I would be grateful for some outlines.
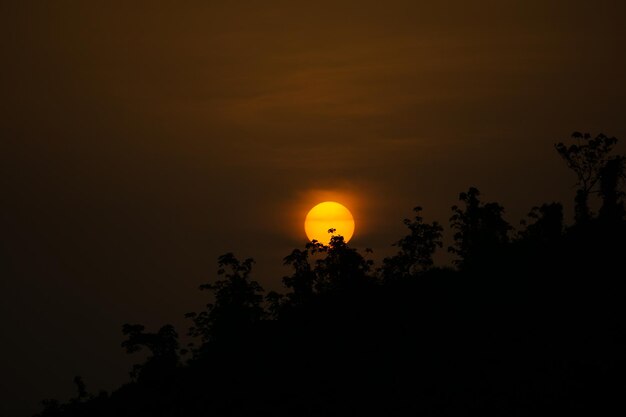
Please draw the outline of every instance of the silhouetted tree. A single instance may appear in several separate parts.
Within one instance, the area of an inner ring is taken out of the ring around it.
[[[332,236],[327,246],[315,240],[306,244],[304,250],[294,249],[284,260],[284,265],[292,267],[294,273],[283,278],[283,283],[288,292],[284,295],[274,292],[270,292],[267,297],[270,306],[270,310],[275,316],[282,310],[303,307],[307,307],[317,296],[344,294],[362,289],[372,279],[368,275],[370,271],[373,261],[365,259],[357,250],[348,246],[342,236],[334,235],[335,229],[328,229]],[[372,251],[370,249],[366,249],[367,254]]]
[[[519,233],[520,238],[536,242],[544,242],[553,241],[561,237],[564,228],[563,219],[563,206],[559,203],[551,203],[549,204],[544,204],[539,207],[534,207],[528,215],[531,222],[524,221],[520,222],[527,227]]]
[[[462,193],[450,219],[455,243],[449,250],[457,256],[458,269],[433,267],[433,252],[441,246],[442,228],[438,223],[425,223],[417,206],[414,218],[403,221],[410,232],[396,243],[398,253],[384,260],[378,274],[372,274],[372,262],[338,236],[332,236],[328,245],[313,241],[283,258],[293,272],[282,280],[288,293],[271,292],[266,298],[272,315],[263,310],[263,288],[251,278],[253,259],[240,261],[230,253],[218,257],[218,281],[200,286],[214,295],[204,312],[188,314],[194,321],[189,333],[203,340],[192,359],[181,364],[176,331],[169,325],[152,334],[141,325],[124,324],[124,348],[130,353],[146,348],[149,352],[145,363],[134,367],[133,380],[109,394],[89,395],[81,378],[74,379],[79,394],[65,403],[48,400],[40,417],[278,416],[413,415],[427,416],[564,414],[623,415],[626,336],[623,275],[626,246],[623,195],[624,157],[606,157],[611,141],[582,136],[583,148],[557,147],[579,176],[579,222],[584,220],[588,193],[597,192],[604,201],[597,220],[589,216],[585,227],[564,227],[562,204],[552,203],[534,207],[514,241],[509,243],[509,226],[498,203],[482,203],[476,187]]]
[[[251,280],[250,275],[254,261],[251,257],[241,262],[231,253],[227,253],[218,257],[218,276],[224,277],[214,283],[202,284],[200,290],[210,290],[214,296],[214,302],[207,304],[206,310],[199,313],[188,313],[187,317],[192,318],[194,325],[189,332],[191,336],[200,337],[205,342],[226,337],[235,336],[242,333],[252,324],[264,318],[265,312],[262,305],[263,299],[263,289],[258,282]]]
[[[626,157],[622,156],[617,156],[608,160],[599,172],[600,180],[599,193],[602,199],[602,204],[598,217],[608,223],[615,223],[624,219],[625,212],[623,198],[625,193],[620,190],[620,184],[625,180]]]
[[[36,415],[36,417],[45,417],[61,415],[62,409],[58,400],[54,399],[46,399],[41,401],[41,405],[44,407],[41,413]]]
[[[385,279],[393,279],[402,278],[414,275],[429,268],[433,265],[433,255],[437,248],[442,247],[442,237],[443,227],[436,222],[429,224],[424,222],[420,214],[422,210],[421,206],[414,208],[415,215],[413,219],[404,219],[404,223],[411,232],[393,245],[399,248],[398,254],[383,260],[382,272]]]
[[[325,250],[324,245],[316,241],[306,243],[305,250],[295,249],[287,256],[283,259],[283,264],[293,267],[293,274],[283,278],[283,283],[286,288],[292,291],[286,295],[292,305],[299,305],[304,304],[311,299],[315,291],[316,275],[314,268],[310,262],[311,255]]]
[[[592,192],[596,192],[596,187],[601,177],[601,172],[609,160],[609,155],[617,141],[616,137],[609,137],[601,133],[593,139],[589,133],[574,132],[570,137],[577,142],[568,146],[561,142],[557,143],[555,147],[560,156],[564,159],[568,167],[573,170],[577,177],[577,184],[578,188],[575,199],[575,219],[578,224],[586,224],[592,217],[589,207],[589,196]]]
[[[316,260],[315,273],[315,289],[318,293],[343,292],[355,290],[364,285],[369,281],[368,274],[374,261],[365,259],[356,249],[349,247],[342,236],[334,234],[331,238],[328,246],[322,245],[317,247],[317,251],[324,256],[320,259]],[[335,229],[329,229],[329,233],[334,233]]]
[[[36,417],[58,417],[62,416],[69,417],[87,416],[91,417],[95,417],[107,415],[105,411],[107,402],[110,398],[106,392],[102,391],[96,396],[92,395],[88,393],[82,377],[76,376],[73,380],[76,390],[76,396],[70,399],[68,403],[62,404],[56,400],[46,400],[42,401],[43,409],[41,413],[36,415]]]
[[[178,348],[179,346],[177,333],[172,325],[166,325],[160,328],[158,332],[154,333],[145,332],[145,326],[138,324],[124,324],[122,332],[127,338],[122,344],[128,354],[140,351],[145,347],[149,350],[151,354],[143,365],[135,365],[130,375],[134,378],[141,378],[147,375],[152,378],[157,374],[169,374],[175,369],[179,362]]]
[[[459,258],[454,262],[462,268],[466,268],[478,262],[483,261],[491,254],[502,245],[508,242],[508,232],[513,228],[501,217],[505,209],[496,202],[481,204],[479,197],[480,193],[478,189],[471,187],[467,192],[461,192],[458,199],[464,203],[464,207],[452,206],[451,226],[455,231],[454,237],[455,245],[448,248],[450,252],[456,254]]]
[[[79,400],[83,400],[87,398],[88,396],[87,389],[86,391],[86,386],[81,376],[76,376],[74,379],[74,384],[76,385],[77,391],[77,399]]]

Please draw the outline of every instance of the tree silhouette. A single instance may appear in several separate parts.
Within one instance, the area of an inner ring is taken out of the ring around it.
[[[558,153],[564,160],[569,168],[574,171],[577,177],[577,184],[578,188],[575,200],[575,216],[577,224],[586,224],[592,217],[589,207],[589,195],[597,191],[596,186],[600,180],[602,171],[609,161],[609,154],[618,140],[614,137],[609,137],[603,134],[599,134],[593,139],[589,133],[574,132],[571,136],[575,143],[568,146],[561,142],[557,143],[555,147]],[[612,163],[615,165],[619,163]]]
[[[502,217],[505,208],[494,202],[482,204],[479,199],[480,191],[476,188],[470,187],[468,191],[460,193],[459,198],[464,204],[463,208],[456,205],[452,207],[453,214],[450,219],[452,229],[455,230],[454,238],[455,244],[448,249],[455,254],[459,257],[455,262],[460,268],[467,268],[484,261],[496,250],[508,241],[508,233],[512,228]]]
[[[410,277],[433,266],[433,255],[437,249],[442,247],[442,237],[443,227],[436,222],[430,224],[424,223],[421,214],[422,208],[418,206],[413,209],[415,215],[413,219],[404,219],[404,223],[411,232],[393,245],[399,248],[398,254],[383,260],[382,272],[384,277],[394,279]]]
[[[315,289],[318,293],[347,292],[356,290],[364,285],[370,278],[368,274],[373,263],[371,260],[366,260],[356,249],[349,247],[342,236],[334,234],[331,238],[328,246],[318,246],[317,251],[325,256],[320,259],[316,260],[315,271],[316,278]],[[329,233],[334,233],[335,229],[329,229]]]
[[[122,344],[127,353],[134,353],[140,351],[145,347],[149,350],[151,354],[143,365],[135,365],[131,373],[131,377],[139,379],[148,374],[150,378],[157,374],[170,374],[179,362],[178,350],[179,346],[178,339],[178,335],[172,325],[166,325],[161,327],[157,333],[152,333],[144,332],[145,326],[138,324],[124,324],[122,331],[127,338]]]
[[[600,180],[599,193],[602,199],[602,205],[599,212],[599,218],[608,223],[613,224],[624,219],[625,212],[623,198],[625,193],[620,190],[620,185],[623,183],[626,176],[626,158],[623,156],[617,156],[608,160],[600,170],[599,174]]]
[[[564,228],[563,219],[563,208],[561,203],[551,203],[549,204],[544,204],[539,207],[534,207],[528,215],[528,217],[532,222],[522,221],[522,225],[527,227],[519,233],[521,239],[529,240],[536,243],[553,241],[561,237]]]
[[[176,331],[168,324],[155,333],[146,332],[143,325],[125,324],[123,346],[129,354],[145,348],[149,352],[144,364],[133,367],[132,380],[109,394],[89,395],[81,378],[74,379],[79,394],[66,403],[47,400],[41,417],[270,416],[421,415],[425,416],[574,414],[606,415],[623,414],[626,335],[623,274],[626,249],[623,184],[625,157],[608,155],[614,139],[581,135],[575,148],[557,145],[557,150],[579,177],[577,224],[564,224],[562,204],[554,202],[533,207],[514,239],[508,239],[512,227],[503,219],[504,208],[496,202],[483,203],[476,187],[460,194],[450,220],[455,242],[449,250],[456,255],[457,269],[434,267],[433,254],[442,244],[443,228],[437,222],[425,223],[417,206],[413,219],[404,219],[409,233],[395,243],[398,253],[383,260],[382,268],[374,269],[372,261],[334,234],[327,246],[314,241],[290,252],[282,261],[293,270],[283,281],[286,293],[270,292],[265,299],[270,313],[264,308],[263,288],[251,278],[253,259],[239,260],[230,252],[218,257],[217,281],[201,285],[213,295],[204,312],[187,314],[194,322],[189,334],[201,342],[191,358],[183,362]],[[591,192],[603,198],[598,218],[592,217],[585,202]]]
[[[87,398],[88,396],[87,389],[86,391],[86,386],[81,376],[77,376],[74,378],[74,382],[76,386],[77,390],[77,400],[83,400]]]
[[[306,243],[304,250],[299,249],[295,249],[287,256],[283,260],[283,264],[293,268],[293,274],[283,278],[283,283],[285,287],[291,291],[286,295],[288,304],[292,306],[297,306],[305,304],[311,300],[316,291],[317,281],[317,274],[313,265],[311,265],[310,258],[316,254],[325,253],[327,248],[322,244],[316,241]]]
[[[224,277],[214,283],[202,284],[200,290],[210,290],[214,296],[214,302],[206,305],[206,310],[199,313],[188,313],[187,317],[192,318],[194,325],[189,332],[191,336],[198,337],[205,343],[215,339],[234,337],[243,332],[252,324],[260,320],[266,315],[262,306],[264,289],[255,281],[250,279],[250,275],[254,261],[251,257],[241,262],[231,253],[227,253],[218,257],[218,276]]]

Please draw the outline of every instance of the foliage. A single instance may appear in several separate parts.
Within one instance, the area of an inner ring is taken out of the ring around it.
[[[564,228],[563,219],[563,208],[561,203],[551,203],[549,204],[544,204],[538,207],[534,207],[528,215],[531,222],[524,221],[520,222],[527,228],[519,233],[519,239],[537,242],[544,242],[553,241],[561,237]]]
[[[575,200],[576,223],[583,224],[589,221],[592,216],[589,207],[588,200],[591,193],[598,192],[597,187],[602,175],[601,174],[611,159],[609,155],[617,141],[616,137],[609,137],[603,134],[599,134],[594,138],[588,133],[573,132],[571,136],[575,143],[568,146],[561,142],[557,143],[555,147],[558,153],[568,166],[577,176],[577,183],[578,189]]]
[[[264,318],[265,312],[262,306],[263,296],[263,289],[258,282],[251,280],[250,276],[254,260],[250,257],[241,262],[231,253],[227,253],[219,257],[217,275],[224,278],[215,282],[201,285],[199,289],[211,291],[214,297],[214,302],[206,305],[206,310],[199,313],[188,313],[187,317],[192,318],[194,325],[189,332],[191,336],[200,337],[205,342],[224,337],[228,337],[243,332],[252,324]]]
[[[149,351],[144,364],[134,366],[133,380],[110,394],[89,395],[81,378],[75,378],[78,394],[66,404],[47,399],[41,417],[114,416],[293,416],[394,415],[455,416],[469,413],[484,415],[533,415],[550,413],[623,414],[626,335],[623,274],[626,249],[626,223],[623,200],[624,156],[608,156],[615,140],[602,136],[574,135],[581,143],[574,147],[556,146],[559,153],[578,176],[577,224],[565,225],[561,203],[543,204],[533,208],[513,241],[508,237],[512,228],[503,218],[504,208],[496,202],[482,203],[476,187],[462,193],[450,219],[457,269],[434,267],[433,255],[442,245],[443,227],[436,222],[425,223],[417,206],[414,217],[403,221],[410,232],[394,244],[399,250],[376,271],[372,261],[347,244],[342,236],[332,236],[328,245],[313,241],[293,251],[282,260],[293,272],[282,279],[286,293],[271,292],[263,298],[264,290],[252,277],[253,259],[238,260],[231,252],[218,257],[217,280],[200,286],[213,296],[203,312],[187,314],[194,321],[189,334],[201,343],[190,360],[182,364],[177,333],[168,324],[155,333],[146,332],[142,324],[123,325],[126,352]],[[582,227],[583,199],[594,191],[604,201],[597,218],[589,215]]]
[[[332,236],[328,246],[321,245],[317,250],[325,256],[316,261],[315,272],[316,277],[315,282],[315,289],[318,293],[339,292],[348,292],[358,289],[365,281],[369,280],[368,276],[373,262],[364,258],[356,249],[349,247],[342,236]],[[329,232],[334,232],[334,229],[330,229]]]
[[[496,202],[482,204],[479,199],[480,191],[476,188],[470,187],[468,191],[460,193],[459,200],[464,203],[464,207],[452,206],[453,214],[450,219],[452,229],[455,230],[454,237],[455,244],[447,249],[455,254],[459,257],[455,262],[462,268],[470,266],[477,263],[482,262],[496,250],[508,242],[508,233],[512,228],[503,218],[504,208]]]
[[[601,219],[609,223],[615,223],[623,219],[626,213],[624,206],[623,198],[625,194],[620,188],[626,178],[626,157],[622,156],[616,156],[606,161],[599,173],[600,179],[599,193],[603,201],[599,214]]]
[[[387,279],[395,279],[413,276],[430,268],[433,266],[433,256],[437,248],[443,247],[442,238],[443,228],[437,221],[430,224],[424,223],[421,214],[422,208],[418,206],[414,208],[415,215],[413,219],[404,219],[404,223],[411,232],[394,244],[400,249],[397,254],[383,260],[382,275]]]
[[[140,351],[145,347],[151,352],[145,364],[141,365],[135,365],[131,374],[134,379],[142,376],[147,372],[152,374],[176,367],[179,359],[178,354],[179,343],[178,342],[178,335],[172,325],[166,325],[161,327],[157,333],[150,333],[144,332],[145,326],[138,324],[124,324],[122,331],[127,338],[122,344],[128,354]]]
[[[306,243],[304,250],[295,249],[287,256],[283,260],[283,264],[293,268],[293,274],[283,278],[283,283],[286,288],[292,290],[287,295],[290,304],[295,305],[300,305],[309,301],[313,296],[316,291],[317,283],[317,272],[311,264],[310,259],[317,254],[325,253],[328,249],[324,245],[316,241]]]

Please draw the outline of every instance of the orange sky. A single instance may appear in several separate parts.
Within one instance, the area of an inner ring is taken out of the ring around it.
[[[0,142],[1,325],[12,341],[1,345],[0,375],[11,375],[16,383],[0,382],[0,392],[10,392],[11,402],[0,401],[0,414],[33,408],[40,398],[69,395],[74,374],[83,374],[89,389],[110,388],[126,377],[128,362],[119,346],[121,323],[138,321],[154,326],[170,321],[183,326],[182,314],[202,305],[198,284],[213,277],[216,256],[227,251],[259,260],[257,277],[267,288],[279,288],[281,258],[305,241],[301,223],[306,210],[319,201],[344,197],[358,224],[352,244],[384,254],[403,231],[402,220],[419,203],[426,219],[446,223],[459,192],[474,184],[486,198],[502,203],[513,226],[536,204],[559,199],[571,208],[574,182],[552,147],[575,130],[612,135],[626,141],[624,116],[626,60],[626,7],[622,1],[444,1],[361,1],[298,2],[100,2],[3,2],[0,6],[2,64],[0,68]]]

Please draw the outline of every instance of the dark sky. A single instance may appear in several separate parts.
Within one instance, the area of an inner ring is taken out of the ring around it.
[[[626,140],[626,26],[624,1],[366,1],[126,2],[0,1],[1,99],[0,103],[0,392],[0,416],[37,411],[37,401],[50,396],[65,400],[73,392],[72,377],[82,374],[89,390],[110,389],[127,379],[130,361],[120,348],[122,323],[139,322],[154,327],[172,321],[185,334],[184,313],[203,306],[198,284],[214,278],[217,255],[229,251],[258,260],[255,277],[268,289],[280,288],[281,258],[306,241],[301,223],[309,207],[328,198],[345,203],[358,221],[353,246],[370,247],[381,257],[403,233],[402,219],[419,203],[427,219],[446,223],[459,192],[475,184],[487,200],[503,203],[514,226],[533,205],[560,199],[570,210],[574,180],[554,151],[553,143],[567,139],[573,130],[604,133]]]

